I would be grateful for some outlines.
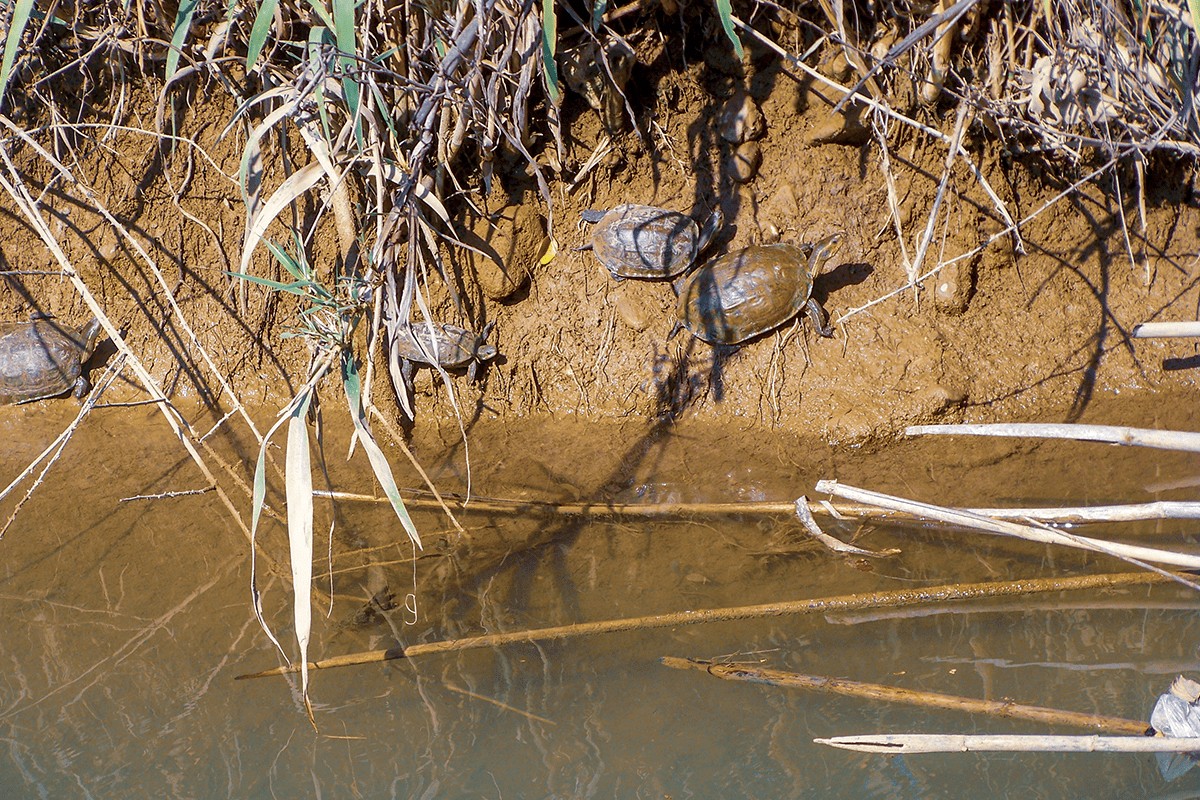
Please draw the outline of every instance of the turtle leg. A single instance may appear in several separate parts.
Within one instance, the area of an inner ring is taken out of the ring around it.
[[[818,301],[814,298],[810,298],[805,307],[806,313],[814,329],[823,337],[829,338],[833,336],[833,328],[827,324],[828,316]]]
[[[415,388],[413,380],[416,366],[412,359],[401,358],[401,376],[410,397],[415,397]]]
[[[88,394],[91,390],[91,385],[86,376],[81,374],[74,383],[72,395],[78,402],[83,403]]]

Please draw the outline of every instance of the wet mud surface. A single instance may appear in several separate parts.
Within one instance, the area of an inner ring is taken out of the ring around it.
[[[499,356],[476,386],[459,374],[453,383],[467,419],[570,415],[578,418],[729,419],[850,445],[891,435],[908,423],[960,419],[1075,418],[1096,397],[1131,391],[1176,393],[1194,388],[1197,353],[1188,342],[1133,341],[1128,334],[1138,321],[1194,319],[1200,298],[1195,266],[1200,222],[1191,169],[1175,163],[1150,164],[1142,194],[1122,171],[1083,181],[1096,165],[1013,153],[970,133],[968,153],[997,198],[990,198],[963,158],[952,164],[920,274],[945,263],[916,290],[903,290],[945,171],[944,146],[902,128],[892,133],[885,163],[877,140],[821,145],[829,107],[818,91],[759,56],[740,72],[710,52],[686,53],[644,45],[630,93],[640,128],[610,136],[583,100],[569,95],[564,112],[569,128],[563,173],[583,177],[554,189],[552,214],[525,177],[501,176],[489,195],[469,186],[460,200],[447,199],[460,231],[479,252],[447,252],[462,307],[454,309],[449,288],[434,274],[425,286],[434,314],[477,330],[492,322]],[[219,120],[232,111],[217,97],[192,111],[193,145],[147,151],[148,135],[119,131],[104,149],[80,142],[80,174],[153,259],[158,274],[92,210],[53,183],[42,198],[52,230],[99,300],[168,393],[217,405],[229,401],[211,365],[249,402],[278,402],[290,395],[308,357],[303,341],[286,338],[298,309],[285,297],[231,281],[245,221],[237,214],[236,146],[215,140]],[[704,219],[713,208],[724,212],[725,224],[707,258],[774,238],[806,244],[840,231],[846,242],[814,287],[837,329],[834,339],[819,339],[807,323],[786,326],[739,347],[712,346],[683,333],[668,339],[677,315],[673,287],[666,281],[614,281],[584,246],[592,233],[579,212],[627,202],[662,205]],[[9,274],[0,286],[0,315],[14,321],[43,310],[80,325],[88,312],[69,284],[38,274]],[[0,267],[22,273],[45,271],[52,263],[18,215],[1,219]],[[756,108],[756,121],[742,124],[761,155],[761,165],[748,183],[730,165],[730,109]],[[443,420],[454,413],[437,374],[422,369],[417,382],[418,414]],[[1004,227],[997,201],[1020,225],[1020,237],[989,238]],[[944,128],[954,120],[951,111],[922,110],[926,124]],[[333,236],[319,236],[315,258],[333,263]],[[49,174],[30,156],[30,186],[42,188]],[[276,271],[262,249],[253,262],[259,275]],[[557,255],[541,260],[548,230]],[[383,378],[375,395],[385,403],[392,391]],[[889,175],[894,185],[896,214],[889,211]],[[179,304],[186,327],[169,306],[168,293]],[[582,168],[597,150],[604,155],[584,173]],[[468,199],[492,219],[468,213]]]

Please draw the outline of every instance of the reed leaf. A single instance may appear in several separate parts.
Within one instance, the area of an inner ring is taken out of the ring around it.
[[[289,205],[306,192],[313,188],[326,174],[320,162],[312,162],[301,168],[287,178],[263,205],[250,221],[247,232],[239,271],[246,274],[254,250],[272,221]]]
[[[290,663],[286,653],[266,622],[262,610],[261,595],[257,587],[257,530],[265,502],[266,483],[265,478],[266,470],[265,463],[267,450],[271,437],[290,417],[290,412],[302,397],[298,395],[281,413],[279,418],[263,437],[256,464],[252,487],[251,557],[251,583],[252,605],[257,621],[270,640],[276,647],[286,662]]]
[[[285,464],[286,470],[286,502],[293,591],[293,615],[300,660],[302,665],[301,676],[302,695],[308,716],[312,721],[312,711],[308,696],[307,650],[311,632],[311,610],[313,539],[313,509],[311,459],[306,418],[313,390],[308,386],[299,394],[300,402],[295,404],[288,419],[288,438]]]
[[[182,0],[179,5],[176,16],[172,37],[165,64],[165,81],[170,82],[178,67],[178,63],[191,26],[198,2],[198,0]]]
[[[554,0],[543,0],[542,46],[543,62],[548,92],[553,103],[558,103],[561,95],[555,57],[557,34],[557,24]]]
[[[280,0],[264,0],[259,6],[257,14],[249,36],[246,64],[247,71],[252,71],[271,31],[275,13]]]
[[[0,61],[0,108],[4,107],[3,102],[11,72],[22,36],[30,18],[33,6],[33,0],[17,0],[13,10],[12,22],[6,35],[2,61]]]
[[[341,86],[347,113],[353,121],[355,137],[360,149],[363,145],[361,120],[358,116],[358,111],[361,88],[357,80],[353,77],[357,64],[357,47],[354,0],[333,0],[334,31],[339,52],[339,62],[343,71]]]
[[[418,547],[422,547],[421,540],[401,497],[388,462],[366,425],[366,413],[362,402],[361,383],[352,353],[344,350],[342,358],[342,378],[351,416],[356,430],[356,435],[367,455],[375,475],[411,541]]]
[[[744,58],[744,52],[743,47],[738,37],[735,32],[732,16],[731,0],[715,0],[716,6],[723,28],[733,45],[734,51],[739,59]]]

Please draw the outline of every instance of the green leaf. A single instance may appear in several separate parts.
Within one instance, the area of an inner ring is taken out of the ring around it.
[[[301,281],[307,281],[312,279],[311,273],[303,268],[305,267],[283,249],[280,245],[270,240],[265,240],[265,244],[280,265],[284,267],[292,276]]]
[[[593,10],[592,19],[592,27],[593,31],[599,31],[603,22],[603,17],[607,8],[607,0],[596,0]]]
[[[249,36],[246,64],[247,71],[252,70],[271,31],[275,13],[280,0],[263,0],[260,6]]]
[[[735,32],[732,17],[732,10],[730,0],[715,0],[718,13],[723,27],[734,48],[735,53],[739,59],[744,58],[744,51],[741,43]]]
[[[557,104],[561,95],[555,58],[557,34],[556,13],[554,7],[554,0],[543,0],[542,48],[543,58],[543,65],[551,101]]]
[[[347,350],[342,354],[342,378],[351,416],[356,429],[356,434],[365,451],[377,479],[384,491],[407,534],[417,547],[422,547],[420,537],[403,502],[386,458],[366,426],[366,413],[362,403],[360,380],[352,353]]]
[[[0,63],[0,108],[2,106],[12,67],[26,26],[29,20],[33,6],[33,0],[17,0],[14,8],[12,22],[5,38],[3,57]]]
[[[198,0],[181,0],[177,13],[170,47],[167,53],[165,79],[168,83],[176,72],[182,52],[192,21],[196,8]]]
[[[342,89],[347,109],[347,113],[354,121],[354,132],[360,148],[364,146],[361,121],[358,117],[358,111],[361,88],[357,80],[352,77],[358,66],[356,56],[358,52],[357,48],[354,0],[333,0],[333,12],[337,47],[340,53],[339,60],[343,70]]]
[[[1193,36],[1196,42],[1200,43],[1200,0],[1188,0],[1188,7],[1190,14],[1192,24]]]

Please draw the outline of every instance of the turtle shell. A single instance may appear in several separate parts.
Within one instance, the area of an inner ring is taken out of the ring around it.
[[[100,321],[93,319],[83,331],[52,319],[38,319],[30,322],[0,323],[0,403],[11,404],[28,402],[58,396],[75,387],[82,373],[83,364],[91,357],[100,328]]]
[[[696,257],[700,240],[699,228],[692,218],[682,213],[645,205],[625,204],[612,209],[599,218],[592,236],[592,247],[597,257],[615,278],[666,279],[675,276],[687,269]]]
[[[752,246],[714,260],[690,275],[680,287],[677,310],[679,322],[697,337],[712,344],[737,344],[776,328],[796,316],[809,300],[813,285],[809,262],[811,250],[786,243]]]
[[[433,334],[431,338],[429,325],[424,322],[415,322],[407,327],[402,327],[393,340],[393,345],[400,357],[422,364],[437,364],[446,370],[464,367],[477,358],[485,360],[495,354],[494,348],[480,343],[480,337],[473,332],[450,323],[433,323]]]

